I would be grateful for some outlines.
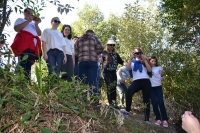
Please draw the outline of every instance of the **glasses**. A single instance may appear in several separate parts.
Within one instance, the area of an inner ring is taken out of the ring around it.
[[[134,55],[140,56],[142,53],[143,52],[135,52]]]
[[[54,23],[56,23],[60,24],[62,22],[58,20],[53,20]]]
[[[108,44],[108,46],[115,46],[115,44]]]

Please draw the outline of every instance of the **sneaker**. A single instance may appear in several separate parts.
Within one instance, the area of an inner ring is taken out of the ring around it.
[[[154,123],[159,126],[160,126],[161,122],[162,121],[158,120]]]
[[[168,123],[165,119],[162,123],[163,125],[163,127],[168,127]]]
[[[120,112],[125,115],[129,115],[130,113],[124,109],[121,109]]]
[[[144,121],[148,124],[152,124],[148,121]]]

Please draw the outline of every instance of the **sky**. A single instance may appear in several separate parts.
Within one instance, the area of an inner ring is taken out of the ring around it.
[[[64,12],[61,16],[61,14],[57,12],[57,7],[54,5],[47,2],[46,3],[47,7],[42,11],[40,12],[40,16],[44,18],[40,24],[39,25],[39,26],[42,31],[47,28],[50,28],[50,24],[51,18],[55,17],[56,16],[60,18],[62,24],[70,24],[78,19],[77,13],[78,9],[82,9],[85,3],[87,3],[93,6],[97,6],[104,15],[106,19],[108,17],[110,13],[118,14],[119,15],[123,13],[124,12],[125,4],[133,3],[136,0],[78,0],[60,0],[60,3],[64,5],[67,4],[71,4],[69,5],[75,8],[66,15]],[[5,27],[4,31],[10,35],[7,40],[8,43],[11,44],[13,40],[16,33],[13,28],[14,27],[14,23],[17,18],[23,18],[23,14],[13,12],[10,17],[11,23],[12,24],[8,27]],[[10,5],[13,9],[14,11],[14,7],[13,3],[9,3]]]

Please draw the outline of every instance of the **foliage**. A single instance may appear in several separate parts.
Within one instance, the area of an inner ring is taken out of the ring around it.
[[[104,20],[104,16],[103,14],[97,6],[93,7],[90,5],[86,3],[83,8],[84,9],[79,9],[78,13],[77,14],[79,18],[80,19],[72,23],[72,25],[71,25],[73,29],[74,35],[78,36],[82,36],[87,30],[92,29],[95,33],[101,40],[104,43],[106,43],[109,38],[114,38],[112,39],[116,40],[116,35],[118,31],[117,16],[113,15],[115,14],[110,14],[108,20]]]

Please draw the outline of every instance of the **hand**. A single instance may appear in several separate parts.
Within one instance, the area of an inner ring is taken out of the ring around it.
[[[134,56],[134,51],[132,54],[131,52],[130,59],[131,60],[133,60]]]
[[[48,61],[46,60],[48,60],[48,55],[46,54],[44,54],[44,58],[43,56],[44,60]]]
[[[120,82],[121,83],[125,84],[125,80],[123,79],[121,79]]]
[[[192,112],[188,111],[184,111],[186,112],[182,115],[182,127],[186,132],[191,133],[200,133],[200,124],[197,118],[192,115]]]
[[[41,19],[38,17],[36,17],[35,20],[35,24],[37,24],[41,23]]]
[[[66,54],[64,57],[63,63],[64,65],[67,61],[67,59]]]
[[[141,59],[144,61],[147,59],[145,55],[143,54],[141,54]]]

